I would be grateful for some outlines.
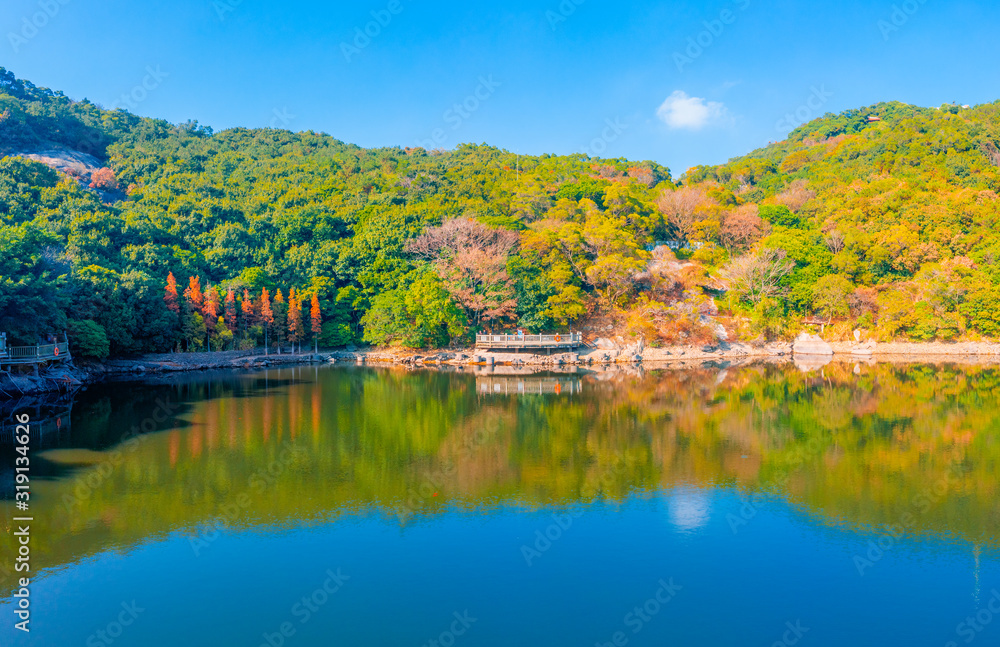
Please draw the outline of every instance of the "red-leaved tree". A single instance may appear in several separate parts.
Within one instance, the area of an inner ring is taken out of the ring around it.
[[[270,296],[266,287],[262,289],[259,301],[260,318],[265,332],[265,351],[268,347],[268,334],[274,322],[274,316],[271,305]]]
[[[235,294],[232,288],[228,288],[225,300],[225,320],[230,328],[236,325],[236,303]]]
[[[515,231],[492,228],[467,218],[456,218],[447,221],[440,226],[430,228],[406,245],[406,251],[418,257],[434,262],[438,274],[445,283],[454,300],[465,309],[473,326],[492,325],[513,318],[516,305],[514,290],[506,269],[508,258],[518,244],[519,236]]]
[[[310,316],[311,322],[311,328],[314,338],[314,348],[315,352],[318,352],[318,338],[322,331],[322,320],[318,294],[314,292],[311,298]]]
[[[185,300],[192,312],[199,312],[202,310],[204,297],[201,288],[199,276],[191,276],[189,279],[189,284],[184,293]]]
[[[242,325],[245,332],[256,323],[256,310],[253,301],[248,289],[244,289],[240,306],[242,317]]]
[[[105,167],[94,171],[91,175],[90,187],[100,189],[111,191],[116,191],[120,188],[113,171],[109,168]]]
[[[164,298],[164,301],[168,309],[175,313],[180,313],[180,307],[176,280],[172,272],[169,272],[167,279]]]
[[[285,333],[287,320],[288,308],[284,297],[280,288],[277,288],[272,305],[274,333],[277,342],[281,343],[285,341]]]
[[[211,333],[215,330],[219,316],[219,296],[216,286],[211,286],[206,292],[202,312],[208,332]]]
[[[301,303],[299,298],[294,288],[290,288],[288,302],[288,324],[289,340],[294,344],[301,341],[303,335]]]

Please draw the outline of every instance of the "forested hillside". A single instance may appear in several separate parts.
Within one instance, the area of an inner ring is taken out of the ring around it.
[[[216,133],[195,123],[177,125],[113,111],[36,87],[0,69],[0,303],[0,327],[17,343],[33,343],[38,335],[68,329],[92,357],[180,349],[230,348],[288,339],[331,346],[361,341],[421,347],[466,342],[475,330],[523,328],[538,332],[611,320],[622,334],[643,335],[648,343],[709,343],[724,335],[760,340],[796,334],[805,318],[830,320],[834,335],[860,328],[879,338],[945,339],[1000,335],[1000,237],[993,231],[1000,211],[1000,102],[972,108],[927,109],[892,103],[825,117],[800,127],[788,139],[721,166],[692,168],[678,183],[657,163],[568,156],[520,156],[484,145],[463,145],[450,152],[395,148],[363,149],[315,132],[234,129]],[[87,152],[106,166],[85,178],[68,176],[16,155],[54,149]]]

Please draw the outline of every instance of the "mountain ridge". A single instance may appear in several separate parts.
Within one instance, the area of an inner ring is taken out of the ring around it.
[[[1000,334],[993,306],[1000,305],[997,193],[1000,189],[1000,103],[928,109],[889,101],[814,119],[779,141],[719,165],[694,167],[675,182],[669,170],[652,161],[592,158],[582,154],[523,156],[485,145],[462,144],[447,152],[395,147],[365,149],[317,132],[235,128],[217,132],[193,122],[173,124],[66,98],[0,70],[0,150],[6,154],[56,148],[89,154],[106,166],[91,171],[83,183],[11,156],[0,161],[0,213],[5,247],[22,258],[0,267],[0,326],[24,342],[53,329],[91,330],[116,355],[218,343],[232,347],[290,334],[248,317],[224,316],[219,322],[230,336],[216,337],[214,315],[183,297],[174,311],[163,304],[166,275],[197,278],[252,314],[263,291],[290,290],[318,298],[325,320],[318,342],[432,346],[459,343],[480,328],[560,329],[601,317],[613,319],[617,333],[658,343],[717,343],[720,323],[730,339],[788,339],[816,316],[832,322],[827,335],[844,338],[857,328],[878,339],[970,339]]]

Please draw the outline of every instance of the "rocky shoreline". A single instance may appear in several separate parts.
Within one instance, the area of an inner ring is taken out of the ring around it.
[[[638,344],[581,349],[577,352],[546,354],[468,350],[425,353],[390,349],[372,350],[359,353],[367,361],[410,365],[433,364],[517,365],[544,367],[556,365],[603,365],[689,362],[694,361],[710,362],[764,359],[784,361],[801,361],[813,364],[835,359],[871,362],[954,361],[969,361],[1000,362],[1000,343],[984,342],[949,343],[925,342],[827,342],[814,335],[803,335],[792,342],[773,342],[762,345],[743,343],[728,343],[712,346],[670,346],[653,348]]]
[[[815,370],[834,360],[870,363],[882,362],[901,363],[923,362],[934,363],[1000,363],[1000,343],[989,342],[931,343],[917,342],[825,342],[817,336],[801,335],[794,341],[763,344],[727,343],[714,346],[675,346],[652,348],[639,343],[628,345],[607,343],[595,348],[582,348],[578,351],[549,354],[483,351],[475,349],[428,351],[397,349],[355,349],[287,354],[262,354],[260,350],[205,353],[172,353],[73,366],[55,366],[30,375],[0,374],[0,399],[9,399],[31,394],[74,390],[86,384],[177,372],[215,370],[247,370],[312,363],[390,364],[408,367],[431,366],[510,366],[536,370],[572,366],[613,368],[617,366],[652,365],[688,366],[709,363],[742,363],[750,361],[793,362],[803,370]]]

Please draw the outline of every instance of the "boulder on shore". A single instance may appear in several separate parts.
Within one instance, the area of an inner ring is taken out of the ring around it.
[[[876,346],[874,342],[867,342],[859,344],[851,349],[851,354],[856,355],[860,355],[869,356],[874,354]]]
[[[833,350],[829,343],[823,340],[817,335],[811,335],[807,333],[802,333],[793,341],[792,350],[793,355],[826,356],[833,356]]]

